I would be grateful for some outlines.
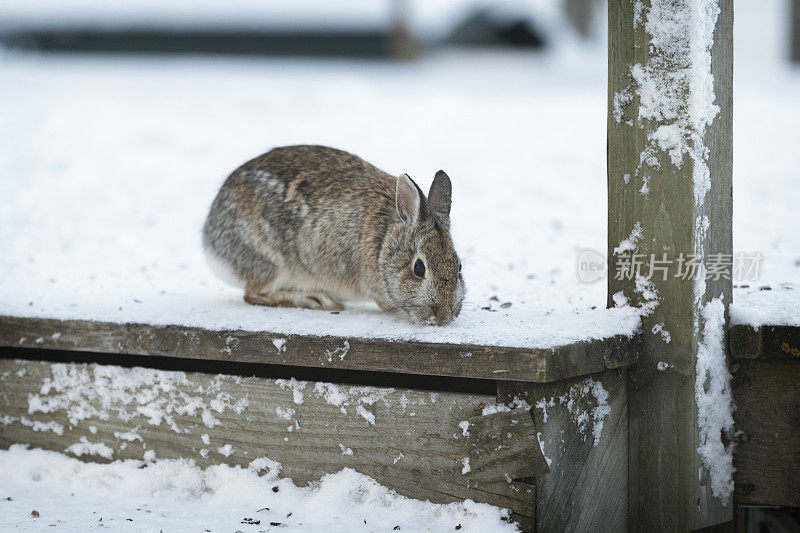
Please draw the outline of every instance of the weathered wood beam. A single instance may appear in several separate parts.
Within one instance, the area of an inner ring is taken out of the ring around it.
[[[462,423],[462,433],[459,440],[464,449],[465,468],[468,478],[480,481],[501,481],[529,477],[548,472],[549,468],[540,448],[531,413],[526,409],[518,408],[507,411],[503,411],[469,418],[466,425]]]
[[[800,508],[800,428],[800,359],[788,360],[739,360],[739,368],[734,374],[733,389],[737,407],[734,416],[737,430],[741,432],[734,457],[735,475],[735,497],[737,504],[770,505]]]
[[[731,356],[735,359],[792,359],[800,362],[800,327],[794,326],[763,326],[756,328],[744,325],[735,325],[730,330],[729,342]]]
[[[175,325],[157,325],[0,316],[0,346],[159,356],[324,368],[372,371],[482,379],[546,382],[627,365],[636,358],[639,339],[620,336],[583,342],[547,349],[431,343],[327,336],[291,335],[235,330],[207,330],[200,328]]]
[[[536,491],[535,530],[541,533],[573,531],[587,531],[622,532],[627,530],[628,403],[626,373],[622,371],[606,371],[599,374],[544,384],[505,382],[498,384],[498,397],[501,402],[508,402],[514,399],[523,400],[532,405],[534,423],[550,472],[535,476]]]
[[[533,518],[535,486],[517,481],[485,481],[462,474],[464,450],[460,423],[480,415],[484,406],[495,403],[496,396],[355,386],[179,372],[101,365],[51,363],[0,359],[0,448],[19,443],[75,455],[84,460],[146,459],[149,452],[160,458],[191,458],[201,466],[223,463],[246,466],[258,457],[267,457],[282,464],[281,476],[291,477],[298,486],[318,479],[348,466],[407,496],[444,503],[468,499],[508,508],[521,517]],[[477,425],[472,432],[478,440],[488,439]],[[513,478],[523,474],[512,469],[508,473]]]
[[[620,292],[630,301],[653,309],[642,321],[642,347],[638,364],[630,370],[628,386],[629,412],[629,529],[635,531],[693,530],[731,520],[733,506],[714,497],[697,450],[700,437],[695,391],[697,356],[704,325],[701,312],[707,302],[721,295],[726,317],[732,294],[731,279],[705,279],[705,269],[679,278],[681,261],[686,275],[687,260],[707,265],[714,254],[732,254],[732,42],[733,0],[706,1],[702,0],[610,0],[609,5],[608,150],[608,205],[609,307],[614,305],[614,295]],[[720,108],[709,125],[705,98],[708,94],[702,30],[708,26],[708,15],[719,6],[710,53],[710,67],[713,78],[713,103]],[[624,255],[644,262],[639,275],[617,277]],[[667,261],[656,265],[668,270],[650,271],[651,259]]]

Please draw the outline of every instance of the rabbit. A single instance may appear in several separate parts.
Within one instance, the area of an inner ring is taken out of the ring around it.
[[[395,178],[354,155],[331,147],[302,145],[276,148],[243,164],[227,178],[213,202],[203,229],[203,247],[211,267],[222,279],[244,288],[244,302],[257,305],[296,307],[336,311],[344,308],[340,300],[374,300],[383,311],[398,311],[413,322],[446,325],[460,313],[465,293],[465,284],[450,232],[451,182],[445,171],[437,171],[427,198],[407,173]]]

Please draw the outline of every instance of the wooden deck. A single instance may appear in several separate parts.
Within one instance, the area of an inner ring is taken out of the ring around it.
[[[737,324],[730,331],[730,352],[734,360],[732,388],[737,407],[734,416],[736,428],[740,432],[734,457],[735,500],[738,504],[755,505],[775,505],[800,508],[800,383],[800,327],[786,326],[764,326],[757,328]]]
[[[0,317],[0,389],[0,448],[19,442],[75,455],[82,442],[105,446],[103,454],[80,455],[84,460],[142,459],[148,449],[163,458],[188,457],[202,466],[223,462],[244,465],[262,455],[284,464],[282,474],[301,484],[349,466],[408,496],[442,503],[470,499],[511,509],[524,531],[595,528],[607,525],[622,531],[626,522],[627,367],[637,356],[638,338],[617,337],[543,350],[507,347],[384,341],[370,339],[276,335],[267,332],[213,331],[193,327]],[[591,411],[600,404],[590,389],[596,382],[608,392],[608,412],[603,414],[605,428],[594,436]],[[548,417],[539,409],[484,410],[488,405],[508,404],[515,397],[532,404],[545,400]],[[294,386],[272,377],[304,369],[316,377]],[[138,398],[155,400],[166,412],[154,417]],[[179,372],[142,368],[166,363],[191,371]],[[202,361],[223,374],[196,372]],[[229,375],[259,369],[259,378]],[[342,377],[358,375],[358,385],[344,384]],[[436,387],[442,383],[462,383],[462,389],[452,386]],[[71,402],[77,401],[81,409],[71,412]],[[226,362],[250,364],[225,367]]]
[[[161,326],[75,320],[61,320],[0,316],[0,346],[157,356],[336,369],[371,371],[505,381],[549,382],[626,366],[635,361],[638,351],[638,339],[620,336],[577,343],[550,349],[466,345],[300,335],[284,335],[236,330],[208,330],[177,325]]]

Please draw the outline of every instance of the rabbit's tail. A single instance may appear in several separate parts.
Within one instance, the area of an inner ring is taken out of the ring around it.
[[[218,256],[210,246],[204,246],[204,253],[207,264],[216,277],[228,284],[240,288],[244,288],[245,284],[236,274],[231,265]]]

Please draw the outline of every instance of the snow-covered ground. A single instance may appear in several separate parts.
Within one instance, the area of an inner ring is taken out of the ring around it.
[[[0,134],[5,148],[0,155],[0,272],[0,314],[184,324],[295,333],[374,336],[541,347],[634,330],[639,320],[631,309],[604,311],[604,284],[582,285],[575,274],[577,252],[584,247],[605,249],[604,155],[605,107],[602,57],[577,69],[576,60],[524,55],[447,55],[408,65],[299,61],[250,61],[45,57],[5,55],[1,70]],[[413,326],[370,305],[336,315],[321,312],[253,307],[243,303],[240,291],[215,279],[203,261],[198,233],[215,191],[229,172],[245,160],[276,145],[317,142],[349,149],[394,174],[408,172],[426,189],[437,169],[446,169],[454,181],[453,226],[467,281],[467,305],[455,323],[445,328]]]
[[[202,470],[188,460],[118,461],[110,464],[84,463],[55,452],[28,449],[18,444],[8,450],[0,450],[0,529],[30,531],[50,530],[83,532],[93,529],[112,529],[118,531],[226,531],[381,532],[388,531],[417,532],[441,531],[484,532],[515,532],[517,525],[504,520],[508,513],[488,505],[470,501],[441,505],[405,498],[383,487],[370,478],[348,468],[323,478],[310,487],[296,487],[290,479],[277,477],[281,465],[264,458],[255,460],[246,468],[218,465]]]

